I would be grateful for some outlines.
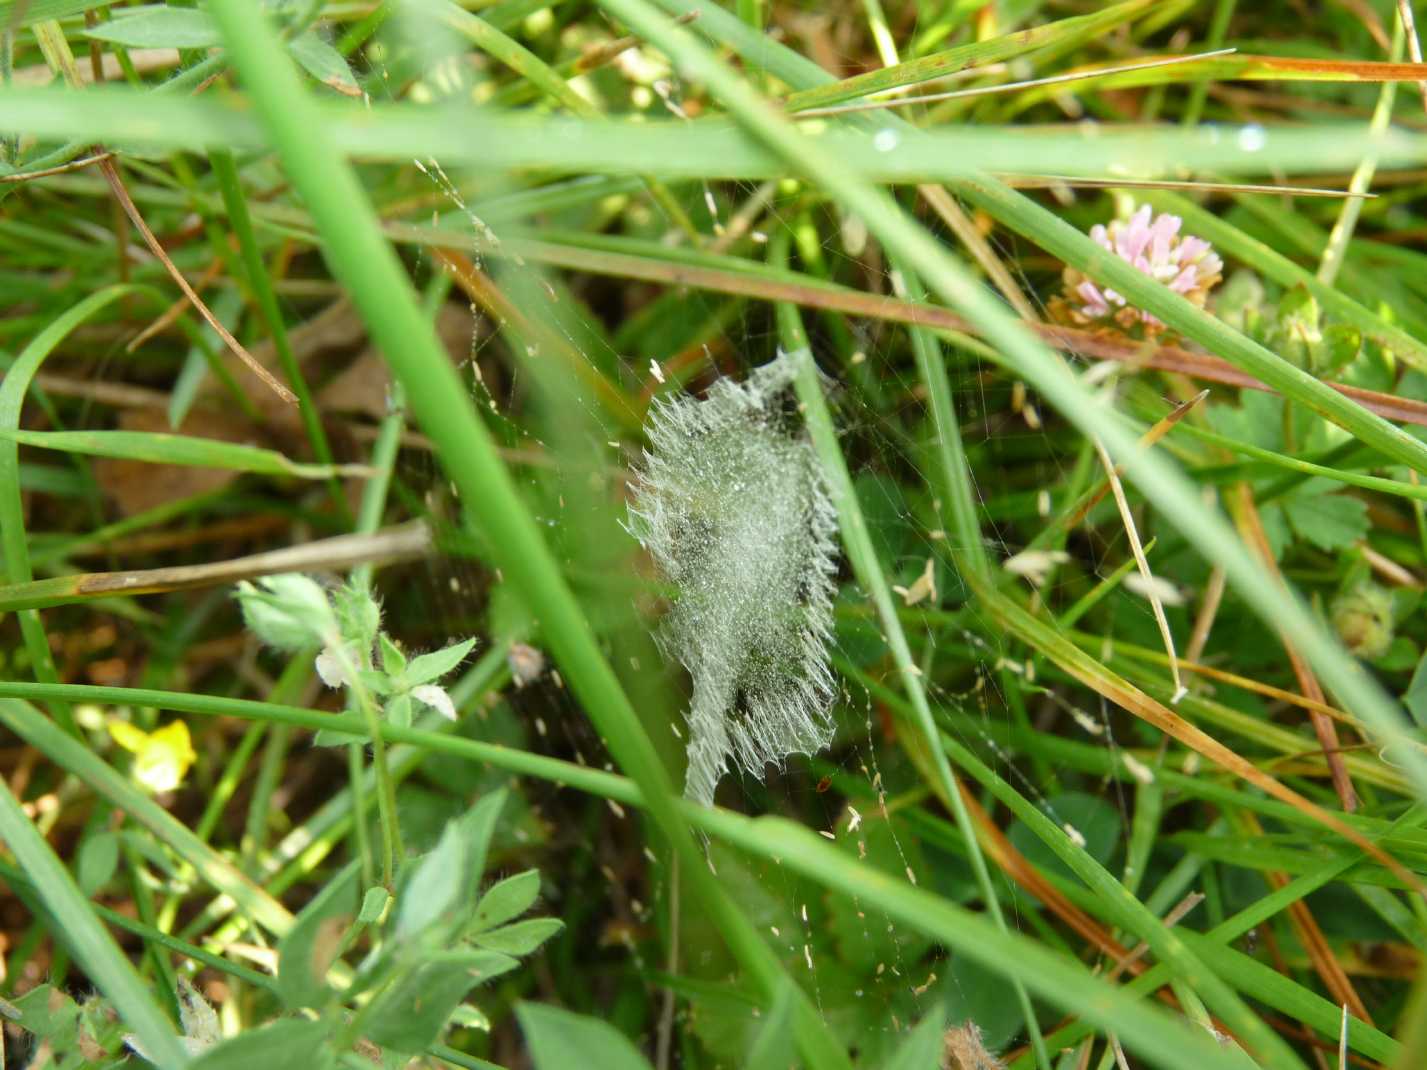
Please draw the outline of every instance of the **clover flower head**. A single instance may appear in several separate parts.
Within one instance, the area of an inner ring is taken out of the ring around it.
[[[1202,308],[1208,293],[1221,277],[1223,262],[1205,239],[1181,234],[1182,218],[1168,213],[1155,215],[1147,204],[1126,218],[1094,226],[1089,234],[1093,241]],[[1069,266],[1064,272],[1064,295],[1057,303],[1062,317],[1080,326],[1112,321],[1125,330],[1141,329],[1148,336],[1164,331],[1165,325],[1148,312],[1130,305],[1124,296],[1109,287],[1103,287]]]

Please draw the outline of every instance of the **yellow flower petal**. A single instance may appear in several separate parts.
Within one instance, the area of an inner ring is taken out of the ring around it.
[[[181,784],[196,757],[186,723],[177,720],[149,734],[127,722],[115,720],[110,722],[109,731],[117,743],[136,754],[131,770],[135,779],[151,792],[160,793],[173,790]]]
[[[108,722],[108,729],[111,736],[121,747],[134,753],[140,753],[147,743],[149,738],[148,733],[127,721],[115,719]]]

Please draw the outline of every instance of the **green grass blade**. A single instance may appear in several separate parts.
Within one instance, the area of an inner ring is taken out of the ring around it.
[[[167,464],[309,479],[327,479],[337,475],[369,475],[372,471],[363,465],[319,465],[294,462],[277,451],[214,439],[158,432],[112,431],[80,431],[58,432],[9,430],[0,430],[0,441],[76,454]]]
[[[922,131],[891,116],[876,128],[842,124],[808,127],[808,135],[852,175],[888,184],[948,181],[982,173],[1146,178],[1181,177],[1186,158],[1200,171],[1226,176],[1314,174],[1353,167],[1364,155],[1375,154],[1381,168],[1411,167],[1427,154],[1427,134],[1395,126],[1377,136],[1357,125],[1329,124],[1263,130],[1261,149],[1244,153],[1233,139],[1212,128],[1102,129],[1092,135],[1063,127],[956,126]],[[744,132],[716,120],[634,122],[615,118],[509,115],[485,109],[384,104],[363,108],[347,103],[313,104],[313,121],[322,125],[334,151],[366,160],[406,161],[430,157],[492,171],[548,170],[559,173],[646,174],[665,178],[758,180],[785,177],[784,158]],[[268,147],[265,132],[252,114],[217,100],[97,86],[79,94],[56,89],[0,88],[0,104],[12,129],[40,136],[102,140],[146,148],[258,150]]]
[[[30,821],[6,783],[0,782],[0,835],[63,932],[63,938],[95,983],[105,994],[154,1059],[164,1069],[184,1067],[189,1061],[175,1034],[174,1028],[149,994],[147,986],[101,924],[92,907],[68,871]],[[51,727],[58,737],[73,745],[73,739]]]
[[[871,597],[913,712],[912,720],[931,757],[937,780],[935,786],[942,803],[952,811],[966,848],[983,901],[998,929],[1008,931],[998,896],[976,834],[976,830],[944,751],[937,744],[937,733],[922,681],[893,602],[893,593],[883,571],[841,449],[797,308],[785,303],[777,307],[783,344],[799,362],[795,387],[815,449],[832,492],[844,545],[858,580]],[[1051,1063],[1030,998],[1018,978],[1013,981],[1027,1033],[1042,1070],[1049,1070]]]

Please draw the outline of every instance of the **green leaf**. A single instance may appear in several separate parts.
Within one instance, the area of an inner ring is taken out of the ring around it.
[[[131,48],[148,48],[167,47],[191,49],[215,47],[221,39],[218,29],[210,17],[201,10],[163,7],[148,9],[133,15],[121,16],[86,29],[85,36]]]
[[[79,850],[76,862],[76,879],[81,889],[88,895],[92,896],[107,884],[116,871],[119,858],[119,840],[117,832],[103,831],[87,838]]]
[[[945,1012],[942,1006],[933,1006],[913,1031],[902,1043],[890,1062],[885,1065],[884,1070],[941,1070],[945,1027]]]
[[[785,979],[780,983],[771,1007],[765,1016],[744,1065],[749,1070],[787,1070],[796,1064],[796,1049],[793,1028],[791,982]]]
[[[345,746],[355,743],[362,743],[366,741],[366,736],[354,734],[335,729],[322,728],[316,731],[311,739],[314,746],[325,747]]]
[[[962,955],[954,955],[945,962],[945,982],[941,988],[947,1021],[954,1023],[975,1022],[983,1032],[987,1046],[997,1048],[1004,1046],[1021,1032],[1023,1025],[1014,997],[1014,989],[1007,979]]]
[[[357,920],[364,924],[374,924],[379,920],[391,897],[385,888],[377,885],[368,889],[363,897]]]
[[[1275,560],[1281,559],[1284,552],[1292,541],[1293,535],[1282,506],[1279,502],[1271,502],[1260,509],[1260,516],[1266,539]]]
[[[457,821],[471,840],[471,871],[465,897],[474,904],[481,874],[484,870],[489,844],[498,818],[508,797],[505,788],[489,793]]]
[[[522,1003],[517,1006],[517,1015],[526,1038],[535,1070],[567,1070],[571,1067],[579,1067],[583,1070],[650,1070],[649,1064],[627,1037],[603,1020],[575,1014],[559,1008],[540,1004]]]
[[[336,956],[343,938],[358,910],[359,863],[353,862],[329,882],[323,889],[300,913],[279,946],[278,990],[288,1007],[322,1007],[331,994],[326,975]]]
[[[388,722],[399,727],[411,727],[413,715],[411,696],[404,693],[393,697],[385,705],[385,715]]]
[[[539,896],[541,882],[540,875],[537,870],[531,869],[496,883],[481,898],[473,920],[474,931],[484,931],[508,922],[529,910]]]
[[[459,960],[428,963],[413,970],[379,996],[371,1009],[368,1039],[377,1044],[402,1052],[419,1052],[434,1042],[460,1003],[475,986],[516,968],[519,963],[513,958],[496,952],[484,951],[461,955]]]
[[[1282,397],[1261,391],[1243,390],[1239,406],[1215,405],[1208,408],[1208,421],[1213,430],[1222,435],[1266,449],[1282,451],[1283,406]]]
[[[1066,792],[1046,799],[1039,809],[1074,840],[1078,834],[1087,853],[1102,865],[1107,863],[1120,840],[1123,825],[1118,811],[1102,798],[1078,792]],[[1018,819],[1009,829],[1008,838],[1028,859],[1050,874],[1072,876],[1072,871],[1031,828]]]
[[[503,790],[487,795],[464,815],[448,822],[436,847],[419,860],[402,890],[396,916],[397,939],[407,939],[427,931],[438,924],[457,921],[457,913],[474,907],[474,893],[484,866],[486,853],[496,820],[507,796]]]
[[[397,911],[395,935],[399,941],[418,937],[440,923],[450,920],[459,903],[466,884],[470,865],[471,845],[458,819],[448,822],[436,847],[420,858],[401,892]]]
[[[516,923],[475,936],[474,942],[485,949],[521,956],[532,953],[564,927],[564,922],[557,918],[536,918]]]
[[[421,655],[411,660],[406,673],[406,679],[410,684],[417,685],[437,680],[457,667],[472,650],[476,641],[474,637],[436,651]]]
[[[18,29],[43,21],[68,17],[98,6],[94,0],[0,0],[0,25]]]
[[[390,676],[398,677],[407,669],[407,658],[383,631],[378,636],[378,643],[384,672]]]
[[[1427,728],[1427,653],[1423,657],[1418,663],[1408,687],[1401,699],[1419,727]]]
[[[1305,493],[1301,492],[1283,501],[1283,507],[1290,525],[1297,535],[1325,551],[1331,551],[1351,546],[1364,537],[1369,529],[1366,502],[1340,494]]]
[[[48,984],[42,984],[14,1001],[13,1006],[20,1014],[19,1023],[22,1028],[39,1038],[49,1041],[57,1047],[73,1044],[79,1012],[78,1005],[68,995]]]
[[[345,57],[315,31],[309,30],[294,38],[289,44],[289,51],[307,73],[321,83],[347,96],[361,96],[361,89]]]
[[[245,1032],[213,1048],[190,1064],[190,1070],[250,1070],[257,1065],[264,1070],[325,1070],[336,1065],[336,1056],[326,1045],[328,1025],[323,1021],[287,1019]]]

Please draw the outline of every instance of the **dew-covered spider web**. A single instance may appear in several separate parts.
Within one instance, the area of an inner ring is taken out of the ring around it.
[[[473,262],[502,288],[523,296],[522,325],[475,301],[471,350],[456,354],[581,597],[635,630],[608,634],[610,656],[636,701],[652,702],[644,722],[689,797],[755,814],[792,816],[862,863],[979,909],[967,848],[913,760],[909,723],[898,718],[899,678],[869,599],[853,578],[781,354],[773,307],[694,289],[649,290],[637,307],[610,307],[611,281],[593,274],[549,272],[488,249]],[[1111,868],[1124,867],[1135,780],[1115,776],[1124,736],[1147,760],[1127,759],[1145,773],[1158,740],[1010,639],[974,604],[952,565],[926,398],[904,330],[892,324],[804,313],[853,483],[940,724]],[[950,1022],[975,1021],[991,1051],[1019,1051],[1027,1039],[1009,984],[856,898],[812,884],[772,860],[750,858],[710,841],[707,861],[846,1042],[875,1066],[931,1007],[942,1005]],[[1021,552],[1099,471],[1086,445],[1007,372],[978,355],[944,347],[988,552],[1036,603],[1064,607],[1129,558],[1114,520],[1041,551]],[[718,933],[681,898],[676,919],[667,864],[621,808],[526,784],[543,835],[605,874],[609,902],[580,905],[606,942],[674,992],[672,1043],[697,1043],[720,1065],[737,1066],[759,1025],[757,1013],[726,983],[734,971]],[[489,713],[512,744],[612,769],[602,744],[500,580],[468,560],[448,559],[430,581],[435,621],[483,603],[537,659],[538,672]],[[761,207],[748,225],[762,239],[781,226],[794,234],[794,268],[840,276],[874,292],[896,294],[898,281],[855,224],[752,186],[701,190],[698,224],[715,236],[752,200]],[[583,433],[541,411],[539,362],[584,381],[592,371],[614,383],[632,411],[621,413],[583,386],[558,403],[577,406]],[[992,866],[1009,925],[1042,933],[1056,924],[1041,902]],[[1113,759],[1097,773],[1022,747],[1028,731],[1057,734]],[[1015,849],[1057,876],[1068,874],[1026,828],[986,799],[987,812]],[[1109,595],[1119,632],[1158,645],[1149,603],[1118,589]],[[415,451],[402,455],[414,483],[436,474],[431,461]],[[1053,270],[1020,278],[1031,295],[1053,284]],[[466,191],[446,223],[481,211]],[[459,517],[460,503],[444,502],[447,521]]]

